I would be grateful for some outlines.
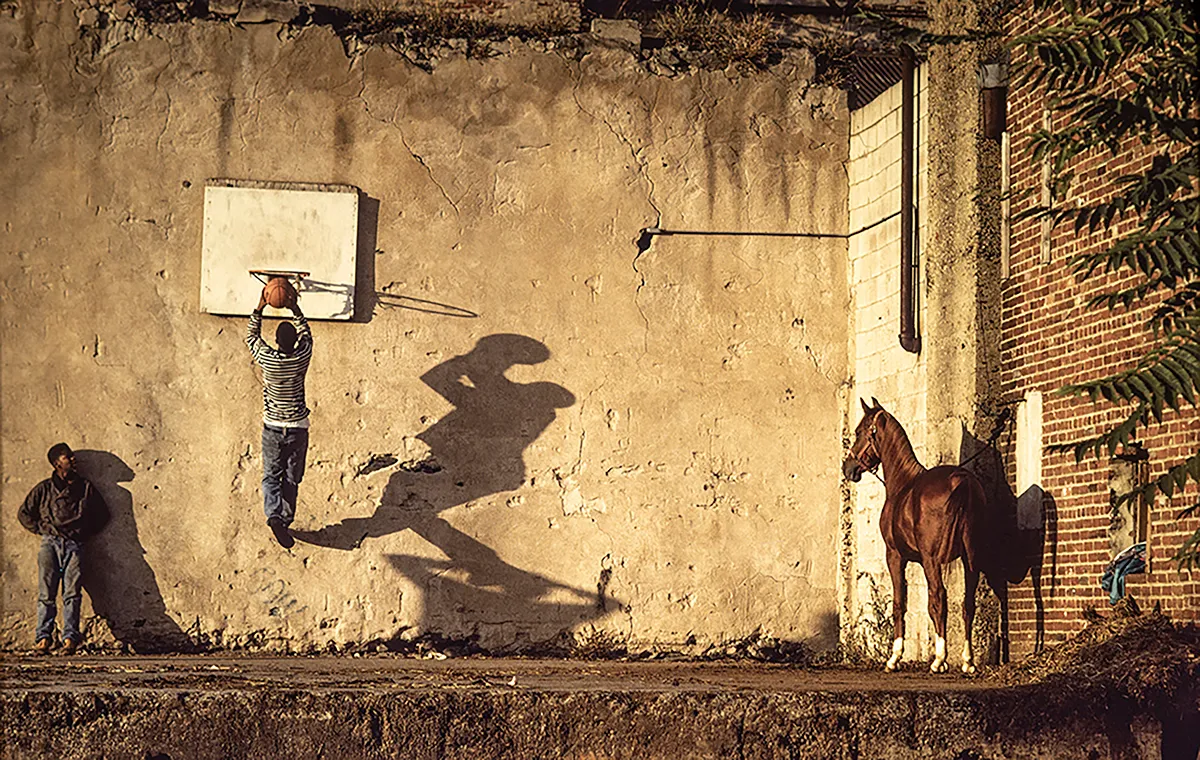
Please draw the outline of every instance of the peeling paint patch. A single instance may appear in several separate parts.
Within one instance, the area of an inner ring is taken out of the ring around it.
[[[620,465],[609,468],[605,473],[607,477],[622,476],[632,476],[642,474],[643,468],[639,465]]]
[[[749,353],[746,341],[741,341],[728,346],[728,355],[722,360],[722,369],[732,369],[742,359]]]
[[[680,594],[673,592],[667,592],[667,600],[677,605],[682,609],[689,610],[694,607],[697,599],[697,593],[693,591]]]
[[[404,471],[412,473],[434,474],[442,471],[442,467],[434,457],[428,457],[420,460],[411,460],[401,463],[398,468]]]
[[[371,454],[367,462],[360,466],[356,472],[355,477],[361,477],[386,468],[390,467],[398,462],[397,456],[390,454]]]
[[[560,496],[563,515],[568,517],[576,515],[588,516],[594,512],[603,513],[607,512],[607,506],[603,498],[587,499],[583,496],[575,474],[564,475],[560,470],[555,470],[554,475],[560,487]]]

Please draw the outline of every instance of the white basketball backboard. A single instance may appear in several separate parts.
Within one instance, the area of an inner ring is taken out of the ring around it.
[[[249,270],[287,270],[309,272],[299,286],[300,305],[306,317],[316,319],[350,320],[354,313],[359,191],[353,186],[231,180],[210,180],[205,186],[200,305],[201,312],[223,315],[248,315],[257,305],[263,283],[249,274]],[[290,315],[289,310],[266,308],[267,316]]]

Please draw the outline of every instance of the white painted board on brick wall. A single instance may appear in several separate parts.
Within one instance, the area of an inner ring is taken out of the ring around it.
[[[309,272],[299,288],[301,309],[309,319],[350,320],[354,314],[358,220],[358,189],[348,185],[304,185],[291,183],[212,180],[205,186],[202,249],[200,311],[220,315],[249,315],[257,305],[262,283],[249,274],[249,269],[277,269]],[[291,315],[289,310],[266,308],[267,316]]]
[[[1024,399],[1019,403],[1016,418],[1016,456],[1017,516],[1018,528],[1025,530],[1043,528],[1042,458],[1043,442],[1042,422],[1043,414],[1042,394],[1038,391],[1026,391]]]

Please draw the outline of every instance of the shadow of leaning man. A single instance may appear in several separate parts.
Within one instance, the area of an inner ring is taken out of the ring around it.
[[[516,490],[523,485],[526,474],[523,452],[556,419],[557,409],[571,407],[577,400],[569,390],[553,382],[518,383],[507,378],[506,372],[516,365],[538,365],[550,359],[551,351],[540,341],[518,334],[493,334],[480,339],[472,350],[430,368],[420,379],[453,405],[454,409],[416,437],[430,446],[430,459],[392,475],[374,515],[348,519],[313,532],[292,532],[297,540],[340,550],[356,549],[368,537],[381,537],[410,528],[439,547],[437,540],[421,532],[432,516],[459,505],[494,494]]]
[[[94,612],[106,622],[114,637],[138,653],[184,652],[196,649],[193,642],[168,614],[153,571],[145,558],[145,550],[139,540],[131,493],[119,484],[133,481],[134,473],[120,458],[109,452],[93,450],[75,451],[78,469],[101,493],[108,505],[110,517],[107,527],[90,544],[84,559],[84,586],[91,599]]]

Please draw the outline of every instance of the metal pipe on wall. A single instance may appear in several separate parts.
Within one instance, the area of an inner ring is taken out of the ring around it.
[[[921,346],[920,336],[916,332],[916,323],[914,289],[914,190],[915,60],[912,52],[906,50],[903,57],[902,90],[901,176],[900,243],[900,344],[905,351],[919,354]]]

